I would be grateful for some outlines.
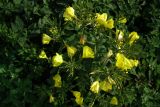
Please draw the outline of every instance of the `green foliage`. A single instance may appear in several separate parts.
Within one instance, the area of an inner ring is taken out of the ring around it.
[[[74,1],[66,0],[1,0],[0,3],[0,97],[0,107],[20,107],[30,106],[37,107],[49,107],[53,106],[58,107],[78,106],[75,101],[75,97],[71,91],[80,91],[83,98],[83,107],[98,107],[115,106],[110,104],[112,97],[116,96],[118,100],[118,106],[122,107],[123,106],[153,107],[160,106],[159,102],[160,100],[160,58],[159,54],[160,50],[160,31],[160,11],[159,7],[160,1],[156,0],[151,1],[147,0],[72,0]],[[127,58],[140,60],[138,66],[133,68],[126,73],[116,67],[116,61],[115,57],[118,52],[122,52]],[[112,86],[112,90],[107,92],[101,90],[98,94],[93,93],[90,89],[91,84],[95,81],[102,81],[109,76],[117,83]],[[114,22],[114,29],[107,29],[101,26],[97,28],[96,17],[96,13],[107,13],[108,17],[107,19],[113,18]],[[65,9],[69,6],[74,7],[76,18],[71,21],[65,21],[63,16]],[[82,58],[83,52],[83,47],[86,45],[90,47],[95,54],[95,58],[84,59]],[[118,28],[124,32],[124,42],[120,50],[118,47],[116,37],[116,31]],[[64,62],[58,67],[53,67],[52,57],[57,53],[62,54]],[[137,41],[130,46],[128,36],[132,31],[136,31],[140,37]],[[66,45],[73,46],[78,50],[72,58],[68,57]],[[55,82],[53,78],[57,73],[61,75],[62,84],[61,88],[55,87]],[[44,33],[50,36],[52,39],[49,44],[42,44],[42,35]],[[45,51],[48,59],[41,59],[38,57],[42,49]],[[117,21],[122,17],[124,17],[128,20],[126,24],[122,24]],[[107,54],[110,49],[114,52],[111,57],[107,57]],[[50,103],[48,98],[52,94],[54,98],[54,102]],[[86,40],[85,45],[79,43],[81,38]]]

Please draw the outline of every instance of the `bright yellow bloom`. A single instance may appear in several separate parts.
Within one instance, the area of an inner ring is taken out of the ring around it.
[[[112,98],[110,102],[110,104],[114,105],[118,105],[118,100],[115,96],[113,97]]]
[[[107,28],[111,29],[114,28],[114,20],[112,18],[110,19],[105,22],[104,23],[104,27]]]
[[[96,13],[96,18],[97,16],[96,22],[101,25],[105,24],[103,23],[106,22],[107,18],[107,13],[104,13],[100,15],[99,13]]]
[[[114,20],[112,18],[108,20],[107,19],[107,13],[103,13],[103,14],[96,13],[96,18],[97,16],[96,23],[97,21],[98,25],[101,25],[105,27],[105,28],[109,28],[110,29],[114,28]]]
[[[49,103],[50,103],[54,102],[54,98],[51,94],[49,98]]]
[[[61,54],[60,56],[57,52],[56,55],[52,57],[52,62],[54,67],[58,67],[59,66],[63,63],[63,58]]]
[[[101,81],[100,84],[100,89],[106,92],[110,92],[108,91],[112,90],[112,84],[111,84],[107,81],[103,80],[105,81]]]
[[[88,46],[84,46],[83,49],[83,53],[82,58],[94,58],[95,57],[94,54],[93,50],[89,47]]]
[[[47,56],[44,50],[42,50],[39,56],[39,58],[46,59],[47,59]]]
[[[125,24],[127,21],[128,20],[124,17],[120,17],[122,18],[119,18],[118,22],[121,23]]]
[[[75,54],[77,50],[75,47],[71,46],[67,46],[67,50],[68,56],[72,58]]]
[[[74,9],[73,8],[69,6],[70,7],[67,7],[63,15],[63,16],[65,19],[63,20],[68,21],[72,21],[74,17],[75,19],[76,17],[74,13]]]
[[[53,78],[54,82],[55,80],[55,85],[53,86],[58,87],[60,88],[62,84],[61,77],[59,74],[56,74]]]
[[[75,100],[78,105],[82,106],[83,102],[83,97],[81,97],[81,93],[77,91],[72,91],[73,95],[77,98]]]
[[[108,75],[108,80],[110,84],[116,84],[116,82],[109,76]]]
[[[43,34],[42,37],[42,44],[49,44],[49,42],[53,39],[51,37],[46,34]]]
[[[116,37],[118,41],[122,41],[123,39],[124,35],[123,31],[119,30],[116,30]]]
[[[99,91],[100,86],[99,81],[96,81],[92,83],[90,87],[90,90],[94,93],[98,93]]]
[[[129,59],[126,58],[123,54],[117,53],[116,58],[117,61],[116,64],[117,67],[123,70],[131,69],[132,66],[129,60]]]
[[[138,39],[139,39],[139,34],[138,36],[137,32],[131,32],[129,35],[130,40],[129,43],[131,46],[132,44],[132,43]]]
[[[135,68],[138,64],[138,60],[127,59],[123,54],[117,53],[116,58],[117,62],[116,60],[116,67],[120,68],[120,69],[128,71],[126,70],[133,68],[135,65]]]

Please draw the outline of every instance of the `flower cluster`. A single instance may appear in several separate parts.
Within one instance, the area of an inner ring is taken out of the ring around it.
[[[116,32],[116,38],[118,45],[119,49],[120,49],[123,43],[124,39],[124,32],[121,30],[117,29]],[[139,39],[139,34],[138,36],[137,32],[134,31],[130,33],[128,37],[129,41],[129,45],[131,46],[135,41]]]
[[[104,80],[99,82],[100,81],[96,81],[91,84],[90,89],[93,93],[97,93],[98,94],[100,90],[102,90],[106,92],[108,92],[112,90],[112,85],[115,85],[117,83],[109,76],[107,76],[109,77]]]
[[[99,81],[95,81],[91,84],[90,89],[93,93],[98,94],[100,90],[102,90],[106,92],[108,92],[112,90],[112,86],[116,84],[116,83],[109,75],[108,78],[100,82]],[[118,100],[115,96],[111,99],[110,104],[114,105],[118,105]]]
[[[138,60],[129,59],[124,56],[123,54],[119,53],[117,53],[116,56],[116,61],[117,59],[116,65],[117,67],[123,70],[127,70],[126,71],[129,69],[133,68],[135,65],[135,68],[138,64]]]
[[[115,56],[114,60],[115,64],[114,66],[123,71],[127,72],[134,67],[138,66],[138,60],[128,59],[124,54],[122,47],[124,43],[126,43],[130,46],[137,40],[139,39],[139,35],[134,31],[127,35],[128,41],[124,38],[126,35],[123,30],[118,29],[117,28],[114,24],[115,23],[113,19],[114,18],[108,18],[108,14],[106,13],[101,13],[103,14],[96,13],[95,20],[94,19],[95,28],[105,28],[106,31],[115,30],[112,28],[116,28],[117,29],[114,33],[115,37],[114,42],[115,40],[118,47],[116,52],[115,50],[115,52],[109,48],[105,58],[109,59],[112,56],[116,55]],[[90,46],[90,44],[84,36],[80,36],[79,46],[69,45],[67,44],[65,40],[63,40],[64,44],[64,46],[66,49],[66,54],[62,52],[56,52],[55,55],[50,58],[46,55],[45,51],[43,49],[39,55],[39,58],[50,60],[51,58],[51,60],[53,67],[57,67],[65,65],[68,61],[66,60],[70,59],[72,63],[72,60],[77,56],[81,56],[77,58],[81,58],[84,60],[91,59],[95,60],[98,56],[97,55],[96,46]],[[96,81],[92,81],[90,87],[90,91],[95,94],[99,94],[101,92],[99,91],[109,92],[111,91],[113,86],[117,84],[116,83],[114,79],[113,80],[110,74],[104,79],[100,79],[99,77]],[[68,6],[65,10],[63,16],[65,21],[70,22],[74,21],[74,20],[78,21],[78,19],[73,8],[73,7]],[[83,103],[83,97],[81,96],[81,92],[77,91],[72,91],[73,94],[75,98],[75,102],[82,107]],[[54,87],[58,87],[58,88],[62,87],[62,82],[61,77],[59,73],[58,73],[53,77],[54,83]],[[46,34],[42,34],[42,44],[46,45],[50,43],[51,40],[53,40],[51,37]],[[118,99],[114,96],[113,96],[109,104],[118,105]],[[127,20],[124,16],[117,21],[117,23],[126,24]],[[50,95],[50,102],[53,102],[54,97]],[[66,55],[67,53],[68,57],[62,57]]]

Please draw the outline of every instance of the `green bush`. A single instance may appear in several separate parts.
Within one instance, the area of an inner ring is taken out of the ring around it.
[[[0,107],[17,107],[21,106],[42,107],[81,106],[88,107],[124,106],[155,107],[160,106],[159,102],[160,98],[159,85],[160,87],[160,58],[159,54],[160,50],[159,34],[160,26],[160,11],[159,7],[160,1],[155,0],[151,1],[147,0],[81,0],[66,1],[62,0],[41,0],[37,1],[31,0],[0,0],[0,7],[0,75]]]

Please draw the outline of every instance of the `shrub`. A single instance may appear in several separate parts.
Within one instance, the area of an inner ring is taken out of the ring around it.
[[[44,1],[20,0],[6,1],[2,0],[0,3],[0,35],[1,43],[0,47],[1,52],[0,69],[0,96],[0,106],[5,107],[12,105],[13,107],[26,106],[40,107],[61,106],[85,106],[94,107],[98,106],[102,107],[111,106],[158,106],[160,98],[159,95],[159,86],[160,82],[159,75],[159,42],[160,14],[158,5],[160,2],[155,0],[151,1],[145,0],[121,0],[117,1],[113,0],[88,0],[84,1],[78,0],[68,1],[64,2],[63,0],[42,0]]]

